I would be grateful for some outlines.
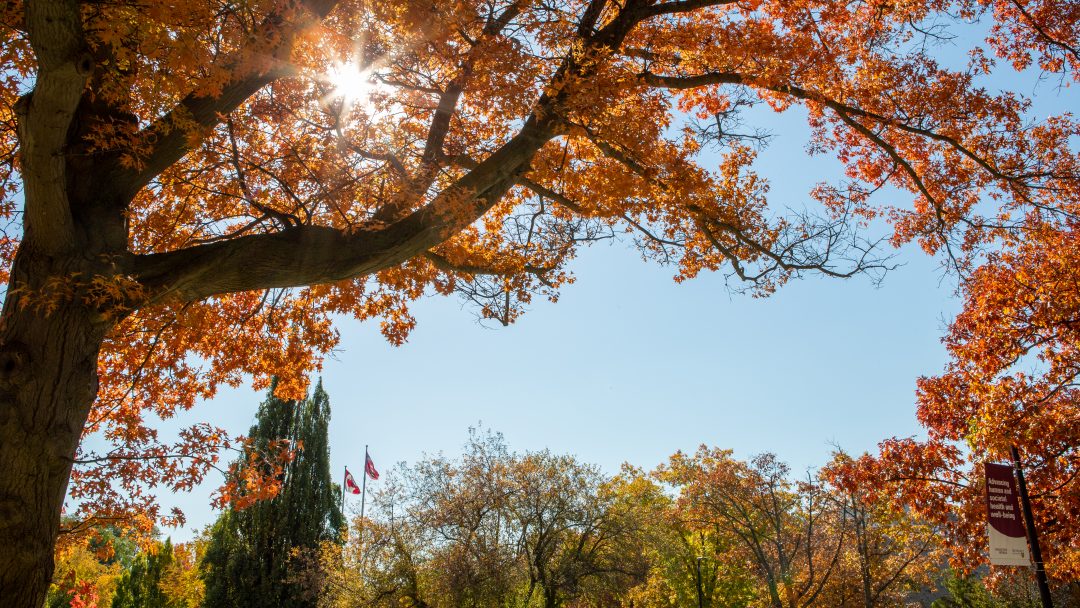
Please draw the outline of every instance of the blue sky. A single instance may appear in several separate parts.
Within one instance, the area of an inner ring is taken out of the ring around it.
[[[912,397],[916,377],[940,370],[946,358],[939,340],[944,321],[959,307],[931,261],[915,255],[876,289],[865,280],[836,281],[811,279],[791,284],[768,300],[729,295],[718,275],[675,286],[668,271],[641,262],[630,252],[604,246],[581,259],[578,284],[568,288],[558,305],[541,304],[511,328],[485,329],[452,298],[428,298],[416,308],[420,324],[405,347],[388,346],[372,324],[341,323],[342,349],[325,367],[323,378],[332,403],[331,458],[334,471],[361,470],[365,443],[381,471],[400,461],[414,462],[425,453],[458,454],[470,426],[480,425],[503,433],[512,449],[572,453],[613,473],[624,462],[651,469],[677,450],[692,450],[701,443],[731,448],[741,457],[772,450],[798,471],[826,462],[833,442],[854,453],[872,449],[884,437],[918,434]],[[212,402],[195,408],[186,418],[211,421],[239,434],[247,430],[262,395],[248,390],[226,390]],[[182,507],[190,518],[187,530],[165,531],[182,540],[217,516],[205,505],[220,479],[213,476],[192,494],[163,497],[165,505]]]
[[[558,304],[538,300],[521,320],[507,328],[484,327],[456,298],[428,297],[413,307],[420,324],[404,347],[391,347],[379,334],[376,324],[342,320],[340,350],[326,362],[323,378],[332,403],[331,462],[337,476],[346,464],[359,474],[366,443],[380,471],[439,452],[458,454],[471,425],[503,433],[511,449],[567,452],[614,473],[624,461],[650,470],[677,450],[692,450],[702,443],[732,449],[739,458],[771,450],[798,472],[826,463],[834,444],[854,453],[871,450],[885,437],[920,435],[914,412],[915,379],[941,371],[947,358],[940,339],[961,304],[955,297],[955,277],[943,275],[939,263],[912,247],[893,252],[899,265],[878,287],[865,277],[841,280],[812,277],[794,281],[764,300],[730,293],[721,274],[706,274],[681,285],[672,281],[675,270],[644,262],[630,246],[600,244],[584,252],[573,266],[578,282],[564,288]],[[747,121],[776,135],[759,157],[755,168],[770,181],[772,209],[812,207],[807,194],[814,183],[841,177],[840,163],[829,156],[807,156],[808,127],[799,107],[778,115],[765,108],[754,108]],[[982,83],[992,90],[1008,89],[1039,98],[1029,114],[1035,120],[1076,108],[1076,92],[1059,79],[1004,71]],[[247,431],[263,394],[229,389],[165,427],[206,420],[238,434]],[[218,515],[207,504],[221,477],[212,476],[193,493],[161,497],[165,507],[180,506],[190,518],[185,529],[163,531],[184,541]],[[982,37],[981,26],[967,26],[953,45],[940,49],[958,69],[966,62],[962,44]],[[909,206],[910,194],[884,191],[877,203]]]
[[[946,356],[939,340],[946,322],[958,309],[952,278],[943,276],[936,262],[915,249],[896,252],[899,266],[876,288],[867,277],[841,280],[812,277],[792,282],[765,300],[729,292],[721,274],[707,274],[680,285],[671,280],[675,270],[646,262],[629,246],[600,244],[585,252],[573,265],[578,281],[565,288],[557,305],[538,300],[521,320],[508,328],[483,326],[456,298],[428,297],[414,306],[419,325],[403,348],[387,345],[375,324],[341,320],[341,348],[326,364],[322,378],[332,401],[331,460],[337,475],[345,464],[359,472],[366,443],[381,470],[437,452],[458,454],[471,425],[502,432],[512,449],[568,452],[614,473],[624,461],[650,470],[677,450],[692,450],[702,443],[734,449],[740,458],[772,450],[798,471],[825,463],[834,443],[854,453],[872,449],[883,437],[919,434],[912,405],[915,378],[941,370]],[[759,171],[770,178],[775,208],[802,207],[813,182],[840,175],[836,160],[805,155],[806,124],[796,110],[779,117],[768,111],[760,115],[777,136],[759,159]],[[223,391],[214,401],[198,406],[176,423],[208,420],[237,434],[247,430],[263,395],[244,389]],[[207,500],[221,480],[213,476],[192,494],[162,497],[166,506],[180,506],[190,518],[186,529],[164,531],[183,541],[216,517]]]

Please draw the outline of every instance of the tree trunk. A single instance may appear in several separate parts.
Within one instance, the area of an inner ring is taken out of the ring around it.
[[[868,540],[867,535],[867,514],[865,510],[859,508],[854,497],[852,497],[851,511],[856,537],[862,586],[864,608],[874,608],[873,580],[871,570]]]
[[[13,265],[12,279],[0,320],[0,548],[0,604],[7,608],[42,608],[53,573],[53,554],[70,471],[81,433],[97,391],[97,356],[109,323],[93,310],[78,293],[77,276],[86,276],[86,261],[70,259],[62,261],[34,252],[30,243],[24,242]]]

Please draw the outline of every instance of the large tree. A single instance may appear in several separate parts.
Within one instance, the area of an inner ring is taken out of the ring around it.
[[[648,608],[673,608],[698,605],[699,578],[701,592],[700,601],[703,608],[746,608],[754,603],[756,591],[752,565],[739,551],[735,536],[717,526],[706,527],[686,516],[686,511],[657,479],[659,472],[649,474],[624,464],[623,472],[612,481],[613,487],[643,525],[634,531],[633,538],[641,548],[640,556],[646,572],[632,587],[623,591],[620,605]]]
[[[0,329],[0,592],[7,605],[38,608],[45,594],[69,476],[85,515],[120,516],[129,506],[156,517],[151,494],[115,491],[124,484],[165,483],[183,489],[199,477],[224,439],[207,424],[187,429],[176,446],[163,445],[142,414],[171,415],[250,373],[260,387],[278,373],[282,397],[302,397],[305,375],[338,340],[329,320],[335,312],[382,319],[385,334],[399,343],[414,323],[406,304],[426,291],[461,292],[487,316],[509,323],[536,292],[550,296],[570,278],[564,266],[581,244],[628,231],[645,254],[677,264],[679,280],[723,268],[762,294],[808,270],[843,276],[879,266],[853,228],[880,214],[895,221],[895,242],[916,240],[963,266],[977,260],[979,246],[1026,231],[1036,219],[1053,227],[1076,210],[1078,162],[1067,141],[1077,128],[1068,116],[1030,123],[1023,98],[979,88],[980,76],[1033,64],[1070,78],[1076,76],[1078,8],[1068,0],[624,0],[458,0],[245,0],[119,1],[15,0],[0,8],[0,188],[3,213],[11,219],[0,248],[10,266]],[[739,110],[760,100],[780,111],[797,104],[808,110],[815,150],[833,150],[846,165],[846,177],[813,189],[824,216],[784,215],[767,205],[767,183],[752,171],[753,152],[733,128]],[[990,23],[989,37],[966,66],[950,70],[930,54],[952,22],[981,18]],[[913,207],[883,207],[869,196],[889,184],[912,195]],[[99,433],[116,448],[89,454],[78,446],[84,433]],[[702,161],[701,149],[719,143],[720,162]]]
[[[944,341],[951,357],[943,374],[918,380],[917,415],[927,431],[927,439],[895,438],[882,442],[878,454],[866,456],[836,468],[838,475],[898,508],[911,508],[936,522],[965,570],[977,567],[987,562],[984,462],[1013,463],[1013,448],[1021,459],[1047,572],[1054,583],[1069,584],[1080,602],[1080,331],[1080,283],[1077,272],[1080,255],[1080,224],[1072,217],[1062,226],[1044,224],[990,257],[987,263],[975,270],[963,286],[964,308],[953,322]]]
[[[208,608],[234,608],[268,606],[299,608],[315,606],[315,598],[306,593],[295,564],[306,555],[317,553],[322,543],[338,541],[343,530],[344,520],[339,504],[340,488],[331,480],[327,435],[330,413],[328,397],[320,381],[309,398],[299,401],[284,400],[274,396],[272,387],[260,408],[256,424],[251,428],[245,453],[234,465],[232,472],[237,498],[252,491],[260,495],[262,488],[248,487],[268,476],[278,477],[280,483],[276,493],[243,509],[230,509],[224,512],[210,529],[209,541],[199,568],[206,587],[202,605]],[[282,441],[296,447],[287,463],[282,465],[267,457]],[[266,469],[253,475],[250,469]]]
[[[659,472],[659,477],[677,489],[684,517],[696,529],[722,531],[733,539],[742,551],[742,559],[752,565],[759,581],[758,594],[762,604],[774,608],[805,608],[817,605],[824,592],[839,578],[847,531],[846,514],[818,482],[795,483],[790,479],[788,467],[771,454],[757,455],[747,463],[733,458],[729,450],[701,446],[693,456],[678,451]]]
[[[121,578],[112,599],[111,608],[180,608],[179,603],[168,596],[162,585],[168,569],[172,566],[174,557],[171,540],[167,539],[165,542],[138,556]]]
[[[839,574],[826,591],[820,604],[840,608],[855,606],[866,608],[884,608],[909,605],[915,592],[936,588],[935,579],[940,578],[945,556],[936,519],[932,521],[916,517],[913,512],[882,501],[870,500],[863,486],[834,484],[829,484],[830,497],[843,511],[847,537]],[[842,452],[836,452],[831,464],[823,469],[822,476],[829,481],[833,471],[850,462],[851,458]]]
[[[364,606],[382,608],[402,605],[437,608],[465,606],[575,606],[583,603],[612,604],[615,595],[646,575],[635,554],[642,523],[639,514],[595,467],[548,451],[511,453],[498,435],[473,433],[461,459],[432,458],[398,470],[375,498],[362,536],[354,535],[344,547],[329,546],[320,565],[329,569],[323,585],[323,604],[338,607]]]

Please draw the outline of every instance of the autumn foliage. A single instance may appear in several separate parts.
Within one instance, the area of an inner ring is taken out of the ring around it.
[[[733,457],[730,451],[702,446],[695,454],[677,453],[651,473],[627,466],[617,475],[606,475],[572,457],[543,452],[512,453],[497,435],[475,433],[460,458],[431,457],[393,472],[375,496],[367,519],[355,520],[346,546],[327,542],[315,567],[324,575],[316,589],[321,605],[334,608],[389,608],[393,606],[608,606],[670,608],[700,605],[710,608],[878,608],[909,606],[920,591],[934,588],[941,573],[941,543],[927,522],[903,513],[877,509],[812,476],[800,483],[774,455],[764,454],[745,461]]]
[[[236,529],[236,511],[227,511],[195,540],[171,549],[167,542],[133,553],[134,542],[112,540],[120,559],[85,544],[62,553],[49,608],[76,606],[76,592],[84,594],[86,608],[119,608],[131,605],[175,608],[266,603],[260,597],[285,604],[326,608],[378,608],[471,606],[673,608],[701,605],[707,608],[954,608],[958,606],[1001,608],[1033,605],[1030,575],[1024,568],[995,575],[989,591],[986,576],[963,576],[949,570],[939,523],[860,492],[854,493],[812,472],[795,475],[774,455],[766,453],[742,460],[727,450],[702,446],[693,453],[677,452],[651,472],[626,465],[612,475],[571,456],[544,451],[514,452],[498,434],[473,430],[459,457],[431,456],[396,467],[369,490],[366,516],[355,516],[342,538],[325,539],[318,549],[288,550],[287,576],[253,576],[250,567],[293,543],[287,530],[268,536]],[[320,510],[260,504],[290,517],[310,518]],[[268,546],[245,559],[241,548],[260,538]],[[1056,585],[1060,606],[1071,606],[1069,586]],[[247,523],[274,526],[281,520],[262,513]],[[282,581],[294,587],[294,594],[276,596],[274,589]],[[295,493],[299,478],[291,478],[282,492]],[[851,462],[845,454],[835,453],[833,466]],[[226,568],[221,551],[233,554]]]
[[[996,427],[1056,429],[1024,450],[1047,464],[1032,480],[1049,498],[1076,470],[1075,406],[1071,400],[1069,255],[1080,193],[1075,120],[1069,115],[1033,117],[1027,97],[982,87],[983,79],[1018,69],[1042,69],[1065,84],[1076,79],[1079,8],[1064,0],[880,0],[460,1],[275,0],[76,3],[70,0],[13,1],[0,8],[0,211],[11,221],[0,244],[8,281],[0,340],[0,458],[12,465],[0,480],[0,512],[43,513],[31,521],[0,522],[0,543],[40,537],[19,568],[44,572],[69,474],[83,517],[144,513],[143,525],[182,517],[158,513],[147,487],[185,488],[201,479],[229,439],[210,425],[193,426],[173,446],[162,442],[149,419],[170,416],[248,378],[263,388],[276,373],[282,398],[301,398],[306,376],[340,340],[331,322],[338,314],[379,321],[387,340],[401,344],[415,324],[408,305],[424,293],[461,294],[485,317],[511,323],[535,296],[556,298],[580,246],[619,236],[674,270],[677,281],[715,270],[760,296],[809,271],[838,277],[881,272],[889,265],[865,230],[876,219],[890,222],[892,244],[917,242],[965,278],[969,305],[950,340],[957,362],[941,379],[924,381],[920,399],[935,442],[954,442],[987,413],[1013,409],[1018,427],[999,418],[971,436],[975,454],[994,457],[1009,440]],[[811,211],[790,214],[768,200],[768,180],[755,172],[753,140],[730,128],[740,111],[753,104],[805,111],[813,133],[809,151],[839,157],[846,170],[808,192]],[[976,21],[984,28],[960,66],[933,56],[953,25]],[[1044,355],[1045,371],[1022,377],[995,365],[1028,360],[1016,353]],[[27,580],[28,606],[40,599],[45,575],[27,577],[1,564],[14,580]],[[114,446],[93,452],[76,445],[90,433]],[[934,443],[922,460],[961,457]],[[987,357],[976,354],[998,343],[1005,348]],[[1012,302],[998,314],[982,304]]]
[[[937,521],[955,549],[957,562],[971,569],[986,560],[982,549],[986,532],[982,462],[1012,462],[1011,449],[1015,445],[1021,455],[1049,576],[1066,581],[1080,578],[1080,483],[1080,394],[1075,386],[1080,364],[1080,343],[1076,322],[1080,307],[1075,270],[1079,242],[1071,225],[1065,233],[1049,225],[1035,226],[1010,248],[992,253],[963,285],[965,309],[957,316],[944,340],[952,359],[942,375],[918,380],[918,418],[929,431],[928,440],[892,439],[882,443],[880,454],[843,465],[836,470],[852,484],[887,501],[909,506]]]

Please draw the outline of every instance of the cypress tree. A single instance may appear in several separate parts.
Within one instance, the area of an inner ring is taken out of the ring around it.
[[[159,545],[155,553],[144,553],[133,560],[130,568],[121,578],[111,604],[112,608],[174,608],[174,604],[169,599],[161,588],[162,577],[174,558],[171,541],[167,539],[163,545]]]
[[[227,509],[211,528],[209,545],[200,567],[206,587],[204,608],[261,608],[269,606],[288,608],[309,608],[315,606],[315,598],[308,597],[297,578],[296,554],[316,550],[321,542],[338,541],[345,522],[338,501],[339,486],[331,481],[327,434],[330,415],[329,399],[320,380],[313,393],[301,402],[280,399],[274,396],[274,383],[259,410],[256,423],[249,432],[250,450],[268,450],[274,441],[285,439],[300,447],[295,459],[286,465],[281,490],[274,498],[261,501],[243,510]],[[234,471],[239,475],[248,462],[246,453],[234,464]]]

